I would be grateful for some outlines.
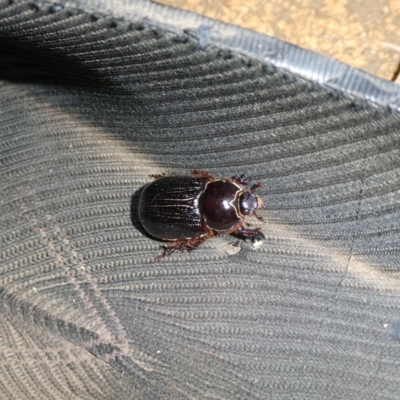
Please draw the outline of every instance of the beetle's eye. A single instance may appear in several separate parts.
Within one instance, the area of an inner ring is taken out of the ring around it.
[[[253,213],[258,207],[258,196],[252,193],[248,192],[243,192],[240,197],[239,202],[239,211],[241,215],[249,215]]]

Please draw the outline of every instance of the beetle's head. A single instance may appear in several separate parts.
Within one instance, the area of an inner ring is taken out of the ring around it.
[[[253,193],[248,191],[243,191],[245,192],[242,192],[239,198],[239,213],[244,216],[245,215],[249,215],[253,213],[263,204],[262,199]]]

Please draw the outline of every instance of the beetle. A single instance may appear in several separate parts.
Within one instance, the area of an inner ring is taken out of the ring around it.
[[[242,239],[250,239],[253,243],[258,244],[265,238],[260,228],[248,229],[243,226],[245,216],[253,214],[259,219],[263,219],[255,212],[264,204],[261,198],[253,192],[262,185],[259,182],[248,188],[249,179],[243,176],[226,179],[219,179],[205,171],[194,170],[191,175],[150,175],[157,180],[145,186],[140,195],[138,209],[139,219],[145,231],[151,236],[160,240],[173,242],[171,246],[165,246],[163,253],[154,260],[158,260],[177,251],[192,251],[209,238],[223,234],[232,234]]]

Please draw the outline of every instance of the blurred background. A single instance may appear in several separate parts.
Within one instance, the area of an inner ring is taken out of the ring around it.
[[[215,0],[157,0],[157,2],[195,12],[225,22],[234,24],[269,35],[334,58],[378,76],[400,83],[399,73],[400,57],[400,0]]]

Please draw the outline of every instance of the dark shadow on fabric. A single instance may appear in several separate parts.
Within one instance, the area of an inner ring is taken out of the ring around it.
[[[131,198],[131,205],[130,209],[131,215],[131,221],[133,226],[144,235],[149,237],[149,236],[143,228],[140,222],[139,217],[139,212],[138,208],[140,196],[142,191],[145,187],[142,187],[133,194]]]
[[[63,54],[55,54],[54,51],[27,45],[14,40],[8,40],[4,38],[0,38],[0,79],[18,82],[50,85],[60,87],[73,87],[88,91],[107,91],[107,93],[114,91],[118,91],[113,83],[108,81],[94,70],[87,67],[83,64],[77,62]]]

